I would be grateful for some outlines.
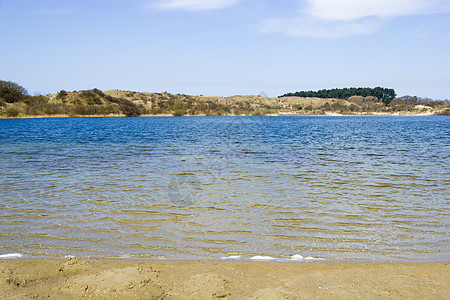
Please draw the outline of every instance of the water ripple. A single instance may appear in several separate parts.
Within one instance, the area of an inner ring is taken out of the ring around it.
[[[366,117],[273,117],[195,118],[127,118],[0,120],[0,252],[40,256],[62,257],[69,254],[94,257],[179,258],[198,259],[237,256],[247,257],[264,256],[288,258],[295,254],[339,260],[422,260],[450,258],[450,198],[449,154],[450,150],[450,119],[444,117],[400,118]]]

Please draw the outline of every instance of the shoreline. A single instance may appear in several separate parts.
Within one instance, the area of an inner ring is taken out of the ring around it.
[[[22,259],[0,260],[0,289],[4,291],[2,299],[42,298],[59,299],[77,299],[83,297],[92,297],[96,299],[126,298],[143,299],[289,299],[331,298],[338,299],[373,298],[444,299],[450,295],[450,261],[438,262],[340,262],[318,261],[311,262],[207,261],[163,261],[65,258],[67,259]]]
[[[395,117],[419,117],[440,116],[445,117],[449,115],[429,114],[414,114],[410,113],[400,114],[369,113],[351,114],[342,114],[336,113],[328,112],[324,114],[271,114],[259,116],[241,115],[212,116],[202,115],[191,115],[175,116],[171,114],[143,115],[135,116],[131,118],[147,117],[173,117],[177,118],[182,117],[309,117],[314,116],[321,117],[319,116],[332,117],[372,117],[376,116]],[[10,117],[0,116],[0,120],[19,119],[38,119],[61,118],[61,119],[68,118],[125,118],[125,115],[79,115],[75,116],[63,115],[36,115],[34,116],[24,116]]]
[[[91,261],[134,261],[154,263],[163,262],[193,262],[218,263],[222,262],[245,263],[281,263],[285,264],[292,263],[314,263],[318,262],[323,263],[354,263],[358,264],[362,263],[377,264],[399,264],[450,263],[450,256],[446,253],[442,253],[438,256],[425,258],[412,258],[386,257],[383,259],[357,258],[335,258],[311,256],[303,256],[298,254],[289,256],[271,256],[264,254],[254,254],[245,256],[239,255],[235,255],[215,257],[188,257],[174,256],[170,257],[162,256],[139,256],[128,255],[98,256],[70,254],[44,255],[34,255],[18,253],[0,253],[0,261],[17,261],[58,260],[77,259]]]

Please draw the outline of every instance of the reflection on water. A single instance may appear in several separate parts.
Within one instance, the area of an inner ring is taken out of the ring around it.
[[[359,259],[382,260],[409,259],[449,259],[449,192],[450,118],[442,117],[188,117],[184,118],[115,118],[0,120],[0,254],[17,252],[35,256],[61,256],[72,254],[81,256],[112,257],[128,256],[143,258],[164,257],[171,258],[201,259],[237,256],[268,255],[274,257],[289,257],[295,254],[333,259]]]

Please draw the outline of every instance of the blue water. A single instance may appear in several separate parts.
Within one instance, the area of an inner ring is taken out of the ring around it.
[[[206,259],[234,256],[245,258],[260,255],[282,258],[298,255],[344,260],[442,260],[450,258],[449,194],[450,118],[444,117],[144,117],[140,118],[81,118],[0,120],[0,253],[22,253],[26,256],[57,257],[67,255],[86,257],[116,257]]]

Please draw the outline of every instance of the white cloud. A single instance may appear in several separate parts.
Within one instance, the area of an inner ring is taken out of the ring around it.
[[[160,8],[167,9],[176,9],[196,11],[205,10],[210,10],[221,9],[229,7],[236,4],[241,0],[165,0],[158,2],[156,6]]]
[[[326,21],[304,16],[303,18],[298,18],[287,20],[276,19],[267,21],[260,30],[264,33],[283,33],[290,36],[299,36],[312,38],[331,39],[340,38],[345,36],[369,34],[377,30],[382,24],[379,20],[373,19],[367,19],[356,22]]]
[[[303,9],[298,11],[298,16],[293,18],[274,19],[266,21],[264,25],[261,27],[261,31],[267,33],[282,33],[287,35],[296,36],[320,38],[338,38],[348,36],[369,34],[374,32],[395,17],[410,15],[438,13],[445,11],[450,11],[450,6],[447,0],[338,0],[304,0],[298,2],[304,4]]]
[[[341,0],[337,1],[333,0],[308,0],[306,12],[313,17],[318,19],[333,20],[356,20],[361,18],[373,16],[382,17],[391,17],[414,14],[428,12],[432,11],[436,6],[436,1],[430,0]]]

